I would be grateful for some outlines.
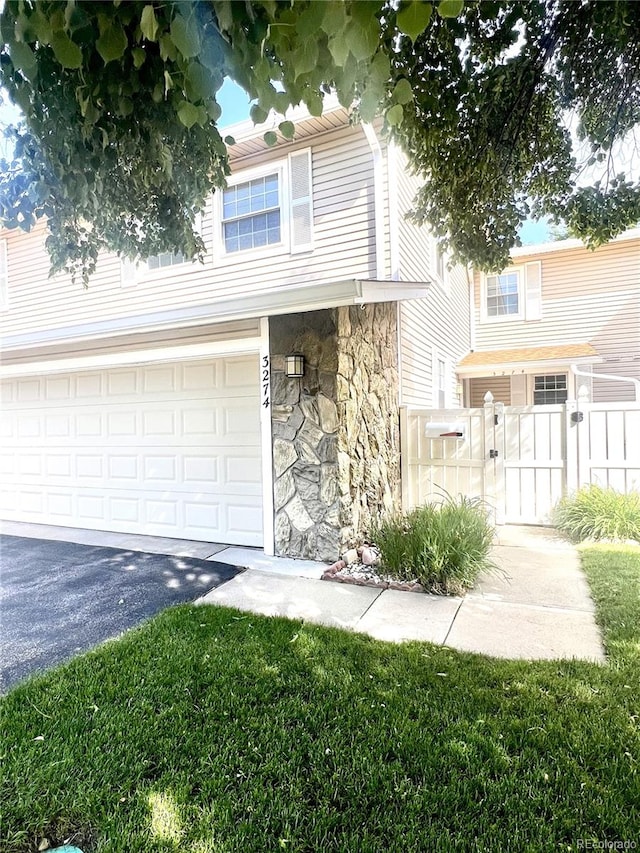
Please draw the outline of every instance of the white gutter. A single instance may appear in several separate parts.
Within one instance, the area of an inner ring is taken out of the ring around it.
[[[383,157],[381,147],[372,125],[364,122],[362,125],[365,136],[372,152],[374,177],[374,210],[376,257],[376,279],[381,280],[386,278],[385,262],[384,215]]]
[[[632,377],[627,377],[610,374],[588,372],[580,370],[576,364],[571,364],[570,368],[573,374],[577,376],[588,378],[592,380],[595,378],[634,384],[635,388],[635,401],[640,403],[640,380]]]
[[[465,269],[468,284],[469,306],[469,347],[470,351],[475,351],[476,335],[475,310],[475,297],[474,274],[473,268],[468,264]]]

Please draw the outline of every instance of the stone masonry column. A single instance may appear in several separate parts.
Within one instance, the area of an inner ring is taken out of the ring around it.
[[[333,561],[340,547],[337,450],[337,410],[335,400],[337,358],[334,311],[323,310],[270,318],[271,382],[274,482],[275,550],[277,555]],[[291,352],[301,352],[305,357],[305,376],[300,379],[289,379],[284,372],[284,357]]]
[[[368,532],[372,521],[391,513],[400,506],[400,452],[398,386],[397,303],[378,303],[372,305],[343,307],[337,308],[337,354],[338,466],[339,470],[341,545],[354,545]]]
[[[343,307],[270,318],[271,387],[274,481],[275,551],[277,555],[322,560],[333,562],[346,545],[353,544],[367,531],[372,520],[391,511],[398,505],[400,477],[396,302],[355,307]],[[305,376],[300,379],[289,379],[284,372],[285,355],[298,351],[305,356]]]

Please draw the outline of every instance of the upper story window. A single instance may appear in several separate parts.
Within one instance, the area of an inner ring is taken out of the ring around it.
[[[481,281],[481,301],[480,318],[482,322],[496,322],[512,320],[530,321],[541,320],[543,312],[542,299],[542,276],[541,261],[526,262],[520,266],[507,269],[498,274],[484,275]]]
[[[6,310],[8,307],[8,271],[7,248],[7,240],[0,240],[0,310]]]
[[[147,260],[147,268],[150,270],[155,270],[167,267],[181,264],[186,262],[186,258],[181,252],[168,252],[158,255],[149,257]]]
[[[520,284],[520,270],[513,270],[498,275],[486,276],[486,311],[487,317],[497,317],[511,315],[519,316],[521,307]]]
[[[214,255],[221,261],[231,264],[248,262],[259,257],[268,257],[272,252],[293,254],[310,252],[313,248],[312,160],[310,148],[293,151],[286,157],[255,168],[240,170],[229,178],[228,186],[220,193],[216,193],[216,222],[213,247]]]
[[[277,171],[230,187],[223,191],[223,216],[222,220],[225,251],[229,253],[281,243],[280,177]]]

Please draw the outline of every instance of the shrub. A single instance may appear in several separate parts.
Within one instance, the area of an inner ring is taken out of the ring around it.
[[[576,542],[588,540],[633,540],[640,541],[640,493],[636,492],[625,494],[596,485],[590,485],[579,490],[574,494],[561,499],[554,509],[553,520],[557,527]]]
[[[454,498],[447,496],[441,505],[429,504],[381,522],[372,531],[372,538],[381,550],[381,568],[388,574],[399,579],[416,579],[429,591],[444,594],[459,594],[474,585],[480,571],[496,567],[488,557],[495,530],[488,520],[488,513],[482,501],[461,496]]]

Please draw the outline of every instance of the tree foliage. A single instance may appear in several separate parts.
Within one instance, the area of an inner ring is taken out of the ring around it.
[[[165,0],[64,0],[7,0],[0,21],[2,83],[26,117],[24,128],[13,129],[15,160],[4,165],[0,188],[0,217],[6,226],[29,229],[41,216],[47,216],[52,267],[90,276],[100,250],[107,248],[130,257],[180,250],[193,258],[204,250],[193,220],[212,190],[223,185],[228,171],[227,144],[216,127],[221,111],[215,96],[228,75],[255,100],[250,115],[259,124],[273,110],[284,119],[264,137],[270,145],[292,137],[296,128],[283,116],[289,106],[303,102],[313,116],[322,114],[324,96],[331,91],[364,122],[382,116],[386,130],[403,146],[424,184],[415,201],[415,220],[430,223],[454,258],[489,269],[505,265],[519,225],[531,211],[566,221],[571,231],[596,246],[640,219],[640,186],[613,171],[612,146],[640,124],[640,5],[631,1],[487,0],[400,0],[199,0],[190,3]],[[604,163],[603,179],[585,186],[575,185],[580,165],[574,157],[566,116],[574,116],[578,134],[589,146],[588,160]]]

